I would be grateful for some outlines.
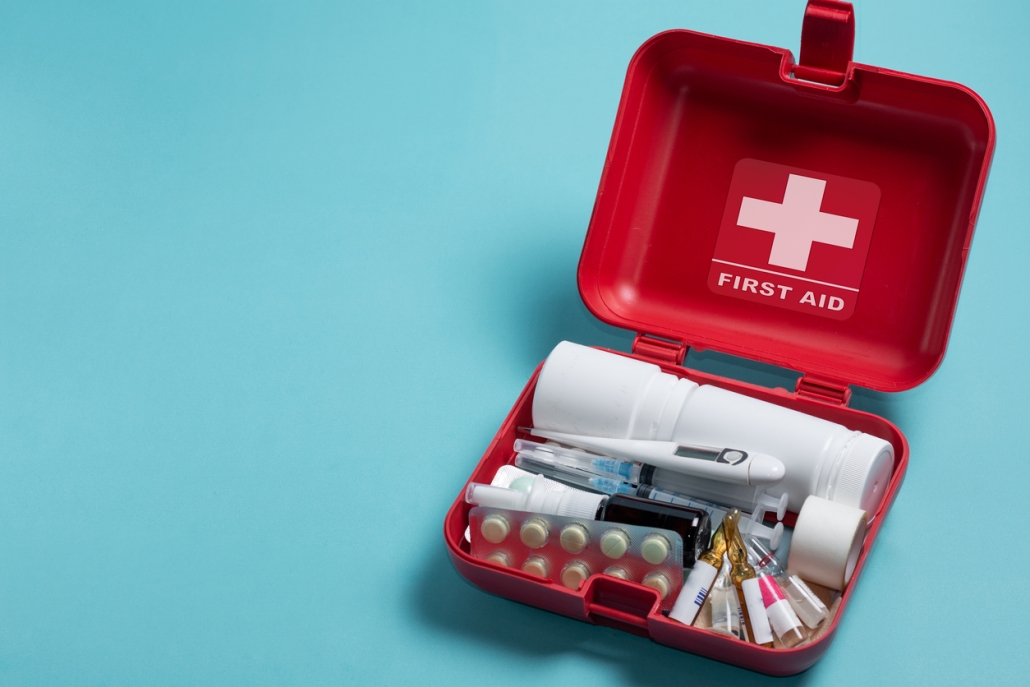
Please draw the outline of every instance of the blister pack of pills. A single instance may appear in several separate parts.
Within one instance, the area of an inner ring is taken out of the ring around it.
[[[593,574],[605,574],[651,587],[659,593],[663,611],[671,608],[683,582],[682,555],[682,539],[679,534],[670,530],[570,517],[484,507],[472,508],[470,516],[471,552],[473,557],[551,580],[575,591]]]

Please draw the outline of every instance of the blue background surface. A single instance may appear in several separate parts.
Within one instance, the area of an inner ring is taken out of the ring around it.
[[[632,335],[598,323],[578,300],[575,272],[628,62],[639,43],[663,29],[681,27],[798,50],[804,1],[551,2],[394,4],[7,3],[0,13],[0,685],[609,685],[766,684],[772,679],[486,595],[463,581],[448,562],[441,534],[443,516],[533,369],[561,339],[628,350]],[[1027,304],[1030,12],[1026,3],[878,1],[858,2],[855,60],[960,82],[982,94],[996,117],[999,143],[947,355],[937,375],[915,390],[895,395],[857,391],[853,404],[896,421],[912,442],[909,475],[831,650],[812,670],[787,682],[812,685],[1025,683],[1025,651],[1030,638],[1026,534]],[[688,365],[770,385],[791,384],[791,375],[711,353],[691,354]]]

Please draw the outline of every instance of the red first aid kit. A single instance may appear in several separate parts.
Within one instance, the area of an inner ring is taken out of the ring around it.
[[[995,128],[987,106],[973,91],[960,85],[851,62],[855,19],[850,3],[812,0],[805,10],[799,62],[788,50],[681,30],[656,34],[637,51],[630,64],[578,270],[579,293],[592,313],[606,323],[637,332],[630,357],[657,364],[665,372],[804,412],[891,442],[896,458],[886,497],[872,519],[855,572],[824,632],[794,649],[766,648],[676,622],[663,615],[656,590],[607,575],[593,575],[576,591],[526,573],[473,558],[464,536],[471,508],[461,492],[446,516],[444,532],[451,559],[461,575],[485,591],[587,622],[619,628],[661,644],[772,675],[789,675],[808,669],[828,649],[905,474],[910,453],[904,435],[886,419],[848,407],[851,384],[881,391],[905,391],[929,378],[943,358],[994,146]],[[681,367],[688,348],[715,350],[802,372],[793,391],[766,388]],[[513,460],[517,428],[532,425],[532,403],[538,367],[468,481],[489,483],[497,470]]]

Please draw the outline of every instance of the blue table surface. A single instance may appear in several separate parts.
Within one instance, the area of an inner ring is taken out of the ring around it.
[[[0,685],[616,685],[765,684],[773,679],[487,595],[463,581],[446,558],[442,518],[537,363],[562,339],[628,350],[632,335],[597,322],[578,299],[575,272],[629,58],[647,36],[675,26],[798,50],[804,1],[678,2],[368,3],[6,3],[0,13]],[[1026,534],[1028,334],[1030,11],[1027,4],[868,0],[858,5],[855,60],[967,84],[989,103],[998,127],[997,150],[945,362],[927,383],[901,394],[856,391],[853,405],[894,420],[912,442],[909,474],[829,653],[790,684],[1024,684],[1029,611]],[[687,365],[763,384],[791,385],[792,374],[710,352],[690,355]]]

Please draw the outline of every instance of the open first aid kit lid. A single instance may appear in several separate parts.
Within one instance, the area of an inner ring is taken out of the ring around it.
[[[578,270],[579,291],[588,308],[604,322],[620,327],[793,369],[831,384],[856,384],[882,391],[905,390],[929,378],[943,358],[994,145],[994,125],[986,104],[965,86],[853,63],[854,15],[850,3],[814,0],[806,8],[799,63],[788,50],[679,30],[657,34],[638,50],[630,64],[601,181]]]

